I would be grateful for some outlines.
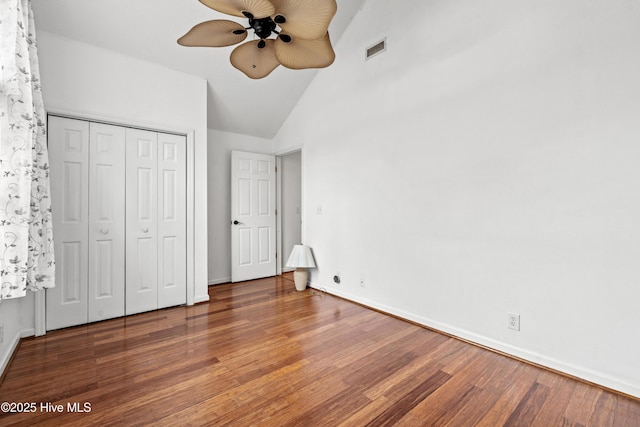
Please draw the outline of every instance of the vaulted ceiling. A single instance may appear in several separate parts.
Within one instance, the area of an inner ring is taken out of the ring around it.
[[[273,138],[315,75],[323,70],[290,70],[281,66],[264,79],[251,80],[229,63],[229,56],[234,47],[208,48],[179,46],[175,41],[199,22],[214,19],[230,19],[246,25],[246,19],[233,17],[216,12],[196,0],[32,0],[37,31],[45,31],[158,64],[176,70],[201,77],[208,81],[208,128],[268,138]],[[334,46],[366,0],[337,0],[338,10],[329,29],[330,35]]]

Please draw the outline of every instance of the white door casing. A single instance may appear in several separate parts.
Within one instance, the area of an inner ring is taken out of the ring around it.
[[[276,275],[276,187],[275,156],[237,151],[232,151],[231,208],[231,218],[232,282],[243,281]]]
[[[123,316],[125,304],[125,156],[125,128],[116,126],[90,122],[89,191],[89,259],[88,302],[88,321],[90,322]]]
[[[46,290],[46,324],[47,330],[57,329],[87,322],[88,316],[87,282],[88,278],[88,199],[89,141],[89,122],[55,117],[50,117],[48,122],[49,144],[49,155],[50,159],[52,211],[54,236],[54,248],[56,256],[56,286]]]

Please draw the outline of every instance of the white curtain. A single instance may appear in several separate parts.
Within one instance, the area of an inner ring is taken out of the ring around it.
[[[54,286],[54,261],[49,179],[49,164],[46,143],[45,113],[42,98],[36,44],[34,20],[30,0],[0,0],[0,207],[0,276],[1,286],[0,299],[17,298],[25,295],[27,290],[37,290]]]

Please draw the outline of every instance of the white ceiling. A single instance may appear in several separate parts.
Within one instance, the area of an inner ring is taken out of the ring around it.
[[[155,63],[176,70],[202,77],[208,81],[208,128],[268,138],[273,137],[296,104],[310,82],[319,70],[290,70],[280,66],[266,78],[259,80],[252,80],[233,67],[228,59],[234,47],[212,48],[191,48],[179,46],[175,41],[193,26],[203,21],[214,19],[231,19],[248,26],[248,20],[218,13],[196,0],[32,0],[37,30],[45,31]],[[331,24],[329,31],[334,46],[365,0],[337,0],[338,11]]]

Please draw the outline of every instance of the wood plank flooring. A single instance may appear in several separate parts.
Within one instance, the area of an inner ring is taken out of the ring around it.
[[[640,426],[640,401],[621,396],[509,358],[313,290],[296,292],[290,275],[210,288],[211,302],[189,307],[179,307],[47,333],[46,337],[23,339],[0,387],[0,402],[36,403],[36,412],[16,414],[0,413],[0,426],[68,425],[133,426],[140,425],[295,426]],[[47,412],[46,408],[61,409],[55,405],[62,405],[62,412]],[[72,412],[73,407],[87,409],[91,412]]]

